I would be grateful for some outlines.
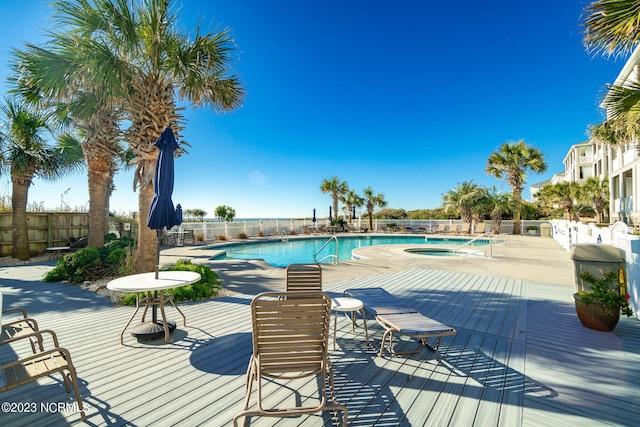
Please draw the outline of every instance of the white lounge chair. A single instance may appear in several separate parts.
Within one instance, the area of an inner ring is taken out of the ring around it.
[[[429,346],[433,351],[437,350],[443,336],[455,335],[457,331],[453,328],[421,314],[392,295],[382,288],[347,289],[344,294],[358,299],[363,302],[365,311],[372,315],[385,330],[378,355],[382,357],[387,336],[389,340],[389,353],[394,354],[409,354],[419,352],[423,347],[428,345],[426,339],[432,337],[438,338],[434,347]],[[392,342],[394,331],[420,340],[421,347],[416,350],[405,352],[396,352],[393,348]]]

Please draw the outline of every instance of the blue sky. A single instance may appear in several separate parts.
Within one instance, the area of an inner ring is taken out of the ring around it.
[[[230,27],[237,47],[233,66],[248,92],[240,109],[220,116],[208,110],[188,110],[184,138],[192,147],[189,154],[176,159],[176,181],[173,200],[186,208],[203,208],[211,217],[216,206],[224,204],[235,208],[238,217],[309,217],[314,207],[320,216],[326,216],[332,199],[318,190],[323,179],[338,176],[360,194],[366,185],[383,194],[390,207],[409,210],[440,207],[443,194],[467,180],[509,192],[507,184],[485,174],[486,158],[503,143],[523,139],[543,152],[549,167],[547,173],[529,175],[528,184],[539,182],[563,170],[562,161],[570,146],[585,140],[587,125],[603,121],[598,104],[606,84],[614,81],[626,58],[597,58],[584,50],[580,16],[587,1],[560,1],[515,2],[506,0],[441,2],[355,0],[351,1],[241,0],[176,1],[184,32],[193,30],[199,18],[206,29]],[[4,92],[9,49],[39,40],[48,24],[49,8],[44,1],[4,0],[0,3],[0,78]],[[61,205],[88,206],[86,178],[81,174],[53,184],[37,180],[29,194],[29,201],[52,209]],[[117,190],[111,201],[111,211],[124,212],[137,211],[137,194],[132,191],[132,172],[121,172],[116,179]],[[2,176],[0,195],[11,194],[7,178]]]

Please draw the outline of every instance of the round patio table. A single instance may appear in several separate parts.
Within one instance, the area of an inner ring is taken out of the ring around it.
[[[358,299],[349,297],[336,297],[332,299],[332,303],[331,310],[335,312],[334,319],[334,327],[333,348],[335,351],[336,345],[337,317],[342,312],[350,318],[352,325],[352,331],[355,331],[356,313],[360,310],[363,320],[367,344],[369,341],[365,314],[362,301]],[[350,317],[346,314],[350,312]]]
[[[176,305],[171,295],[165,299],[165,290],[183,286],[198,282],[201,278],[200,273],[185,271],[159,271],[157,280],[154,272],[131,275],[112,280],[107,285],[108,289],[116,291],[136,293],[136,309],[120,334],[121,345],[123,342],[123,335],[143,304],[145,308],[142,317],[142,323],[134,327],[131,333],[134,337],[150,340],[164,335],[167,343],[170,338],[170,334],[176,327],[176,321],[167,321],[164,308],[166,299],[183,317],[184,326],[186,326],[186,317]],[[145,322],[147,311],[150,306],[152,307],[152,322]],[[158,306],[163,320],[158,322],[157,313]],[[140,298],[140,293],[146,293],[146,297]]]

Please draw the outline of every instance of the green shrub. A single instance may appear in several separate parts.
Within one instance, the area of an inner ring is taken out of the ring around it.
[[[58,260],[55,268],[45,275],[44,281],[68,280],[75,283],[79,283],[88,280],[96,279],[101,266],[99,250],[94,247],[85,247],[73,253],[64,256]]]
[[[192,271],[201,274],[201,280],[193,284],[172,289],[166,291],[170,296],[171,294],[176,302],[189,301],[194,301],[206,299],[216,296],[221,288],[219,279],[217,275],[209,266],[197,264],[192,264],[191,259],[178,259],[175,264],[162,268],[162,271]],[[136,297],[136,293],[125,293],[121,295],[120,302],[125,305],[135,305]]]
[[[76,283],[113,277],[120,274],[125,264],[128,253],[126,248],[131,248],[135,243],[133,239],[124,237],[116,240],[108,240],[103,247],[99,249],[92,247],[85,247],[73,253],[68,254],[59,259],[55,267],[44,276],[43,281],[49,282],[66,280],[71,282]]]

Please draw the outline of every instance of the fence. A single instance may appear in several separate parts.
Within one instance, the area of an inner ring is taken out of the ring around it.
[[[309,219],[275,219],[273,220],[262,220],[223,222],[212,221],[198,222],[186,222],[181,225],[184,230],[193,230],[196,241],[211,242],[222,236],[226,238],[236,238],[242,234],[248,237],[281,235],[309,234],[329,223],[324,218],[314,223]],[[30,252],[34,254],[45,252],[47,247],[68,245],[70,239],[76,239],[88,235],[88,213],[51,212],[53,213],[27,213]],[[385,232],[392,228],[416,232],[434,231],[441,224],[461,224],[462,220],[442,220],[374,219],[372,232]],[[0,256],[10,256],[12,249],[12,213],[0,213]],[[120,236],[137,237],[137,224],[124,222],[116,218],[109,217],[109,230],[117,232]],[[528,227],[537,227],[533,234],[539,234],[539,224],[547,221],[527,220],[521,222],[521,233],[526,233]],[[499,233],[513,234],[513,221],[502,221]],[[368,219],[353,219],[353,225],[358,229],[368,229],[369,224]],[[491,223],[488,221],[486,232],[491,232]]]
[[[193,230],[197,241],[211,242],[222,236],[226,238],[236,238],[243,233],[248,237],[281,235],[310,234],[324,226],[329,225],[326,220],[320,220],[315,223],[308,219],[279,219],[274,220],[260,220],[225,222],[210,221],[200,222],[184,222],[181,227],[185,230]],[[391,228],[416,232],[432,231],[438,228],[439,224],[461,224],[462,220],[410,220],[388,219],[375,219],[373,223],[372,232],[385,232]],[[534,220],[521,221],[521,234],[527,233],[527,228],[536,227],[531,234],[539,234],[539,228],[540,224],[548,221]],[[502,221],[501,226],[497,233],[513,234],[514,221]],[[354,227],[359,230],[368,229],[369,223],[367,219],[354,219],[353,223]],[[487,223],[486,233],[492,232],[491,223]]]
[[[623,241],[633,240],[637,240],[640,236],[633,235],[630,228],[622,222],[617,222],[612,225],[604,227],[596,224],[562,220],[553,220],[551,221],[552,231],[551,229],[552,236],[557,243],[567,251],[570,251],[572,245],[579,244],[608,244],[619,247],[624,245]]]
[[[65,246],[69,244],[70,239],[77,239],[88,234],[89,213],[83,213],[48,212],[50,213],[27,213],[27,222],[30,253],[36,254],[45,252],[47,247],[60,246]],[[12,213],[0,213],[0,256],[10,256],[12,252]],[[120,236],[137,237],[137,225],[124,222],[116,218],[109,217],[109,230],[117,232]]]

